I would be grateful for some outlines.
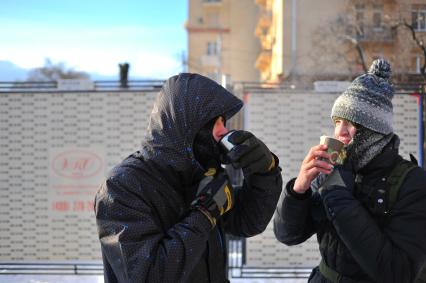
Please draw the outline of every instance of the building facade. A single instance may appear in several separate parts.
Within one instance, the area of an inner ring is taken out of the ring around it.
[[[416,34],[421,41],[426,31],[426,0],[330,0],[326,1],[304,0],[260,0],[255,2],[261,7],[261,15],[257,23],[256,34],[260,40],[262,49],[258,56],[256,66],[259,70],[262,81],[279,82],[286,80],[301,82],[305,81],[310,82],[317,80],[342,79],[350,79],[354,76],[364,72],[374,59],[381,57],[385,57],[392,63],[395,74],[399,77],[419,73],[424,59],[423,52],[412,38],[412,34],[408,27],[405,23],[413,27]]]
[[[251,0],[189,0],[189,8],[188,19],[186,25],[188,36],[188,71],[202,74],[207,76],[220,82],[225,78],[228,82],[245,81],[259,81],[259,72],[255,67],[256,59],[260,51],[260,44],[255,35],[255,29],[259,12],[259,7]]]

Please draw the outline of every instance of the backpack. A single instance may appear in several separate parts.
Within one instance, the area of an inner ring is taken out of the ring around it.
[[[417,162],[413,155],[410,154],[410,161],[403,159],[399,164],[394,167],[388,177],[388,181],[387,181],[389,185],[387,210],[385,212],[386,214],[390,212],[395,203],[397,199],[398,194],[403,182],[404,182],[406,175],[413,169],[418,167]]]

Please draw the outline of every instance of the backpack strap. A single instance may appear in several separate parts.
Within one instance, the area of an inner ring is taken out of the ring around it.
[[[333,269],[328,266],[325,262],[324,259],[322,259],[319,266],[319,270],[320,272],[325,278],[334,283],[338,283],[341,282],[342,277],[341,274],[340,274]]]
[[[392,170],[388,178],[389,189],[388,194],[388,204],[386,213],[388,213],[393,207],[397,199],[398,194],[401,186],[404,181],[406,176],[410,171],[418,166],[412,162],[405,160],[403,160],[403,161],[396,165]]]
[[[415,283],[425,283],[426,281],[426,262],[424,262],[418,273],[414,282]]]

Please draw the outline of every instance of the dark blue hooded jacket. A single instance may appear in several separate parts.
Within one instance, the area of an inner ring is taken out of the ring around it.
[[[227,120],[242,108],[242,101],[213,81],[200,75],[192,74],[180,74],[169,79],[159,93],[152,111],[147,132],[143,141],[141,150],[134,153],[113,169],[97,193],[95,201],[96,218],[104,265],[104,282],[227,282],[226,265],[226,247],[223,233],[247,237],[261,233],[266,227],[272,216],[281,191],[282,181],[279,167],[267,174],[246,176],[243,187],[235,192],[236,198],[235,205],[231,211],[224,215],[213,229],[208,219],[200,211],[190,209],[190,203],[195,197],[196,188],[203,177],[203,170],[193,153],[193,142],[196,135],[203,126],[216,117],[222,116]]]

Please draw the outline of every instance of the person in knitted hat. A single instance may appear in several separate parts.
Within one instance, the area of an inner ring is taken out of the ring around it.
[[[393,139],[394,146],[398,147],[399,143],[398,137],[393,134],[393,109],[392,100],[394,93],[394,89],[389,80],[391,73],[391,68],[389,63],[384,60],[375,60],[371,66],[368,73],[360,76],[355,79],[342,95],[337,98],[332,108],[331,116],[336,126],[336,131],[342,120],[348,121],[358,130],[356,135],[355,142],[347,141],[345,136],[338,133],[335,136],[349,146],[347,147],[348,155],[351,160],[355,170],[359,170],[371,161]]]
[[[426,274],[426,242],[423,237],[426,233],[426,172],[411,162],[404,160],[398,153],[400,141],[393,128],[393,108],[392,101],[394,90],[390,82],[391,66],[386,60],[380,59],[373,62],[368,72],[356,78],[342,94],[335,100],[331,113],[335,137],[345,144],[346,158],[342,165],[329,162],[330,156],[327,152],[327,145],[317,145],[312,147],[303,161],[298,176],[288,182],[277,207],[274,218],[274,233],[278,240],[287,245],[298,245],[316,233],[322,260],[319,265],[312,271],[309,282],[412,282]]]

